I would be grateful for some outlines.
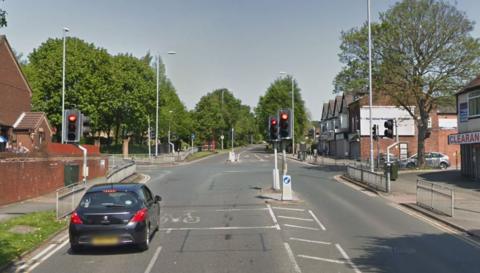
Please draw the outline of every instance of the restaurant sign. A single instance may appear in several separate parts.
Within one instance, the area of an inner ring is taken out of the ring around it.
[[[470,133],[465,133],[449,135],[448,138],[448,143],[451,144],[467,144],[480,143],[480,132],[468,132]]]

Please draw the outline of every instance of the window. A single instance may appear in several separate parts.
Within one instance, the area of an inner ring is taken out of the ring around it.
[[[469,97],[469,105],[468,109],[469,117],[473,117],[480,116],[480,90],[478,90],[470,93],[468,97]]]

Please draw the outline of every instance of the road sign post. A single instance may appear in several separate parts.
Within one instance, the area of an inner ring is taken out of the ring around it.
[[[291,176],[287,175],[283,175],[282,180],[282,201],[288,201],[293,200],[292,189],[292,181]]]

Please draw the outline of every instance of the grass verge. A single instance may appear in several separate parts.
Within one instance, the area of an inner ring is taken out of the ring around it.
[[[66,226],[67,221],[65,220],[57,221],[55,215],[55,211],[48,211],[46,212],[39,212],[31,213],[16,217],[0,223],[0,268],[19,257],[24,253],[38,246],[39,245],[51,236]],[[33,232],[25,234],[20,234],[9,231],[16,226],[27,226],[35,229]]]
[[[205,151],[202,151],[195,153],[187,157],[186,161],[188,162],[209,156],[210,155],[216,154],[218,152]]]

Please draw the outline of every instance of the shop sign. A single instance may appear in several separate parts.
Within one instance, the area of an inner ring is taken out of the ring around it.
[[[460,122],[468,122],[468,103],[464,102],[465,103],[460,103],[459,108],[459,116]]]
[[[467,144],[480,143],[480,132],[469,132],[471,133],[466,133],[450,135],[448,137],[448,143],[451,144]]]

